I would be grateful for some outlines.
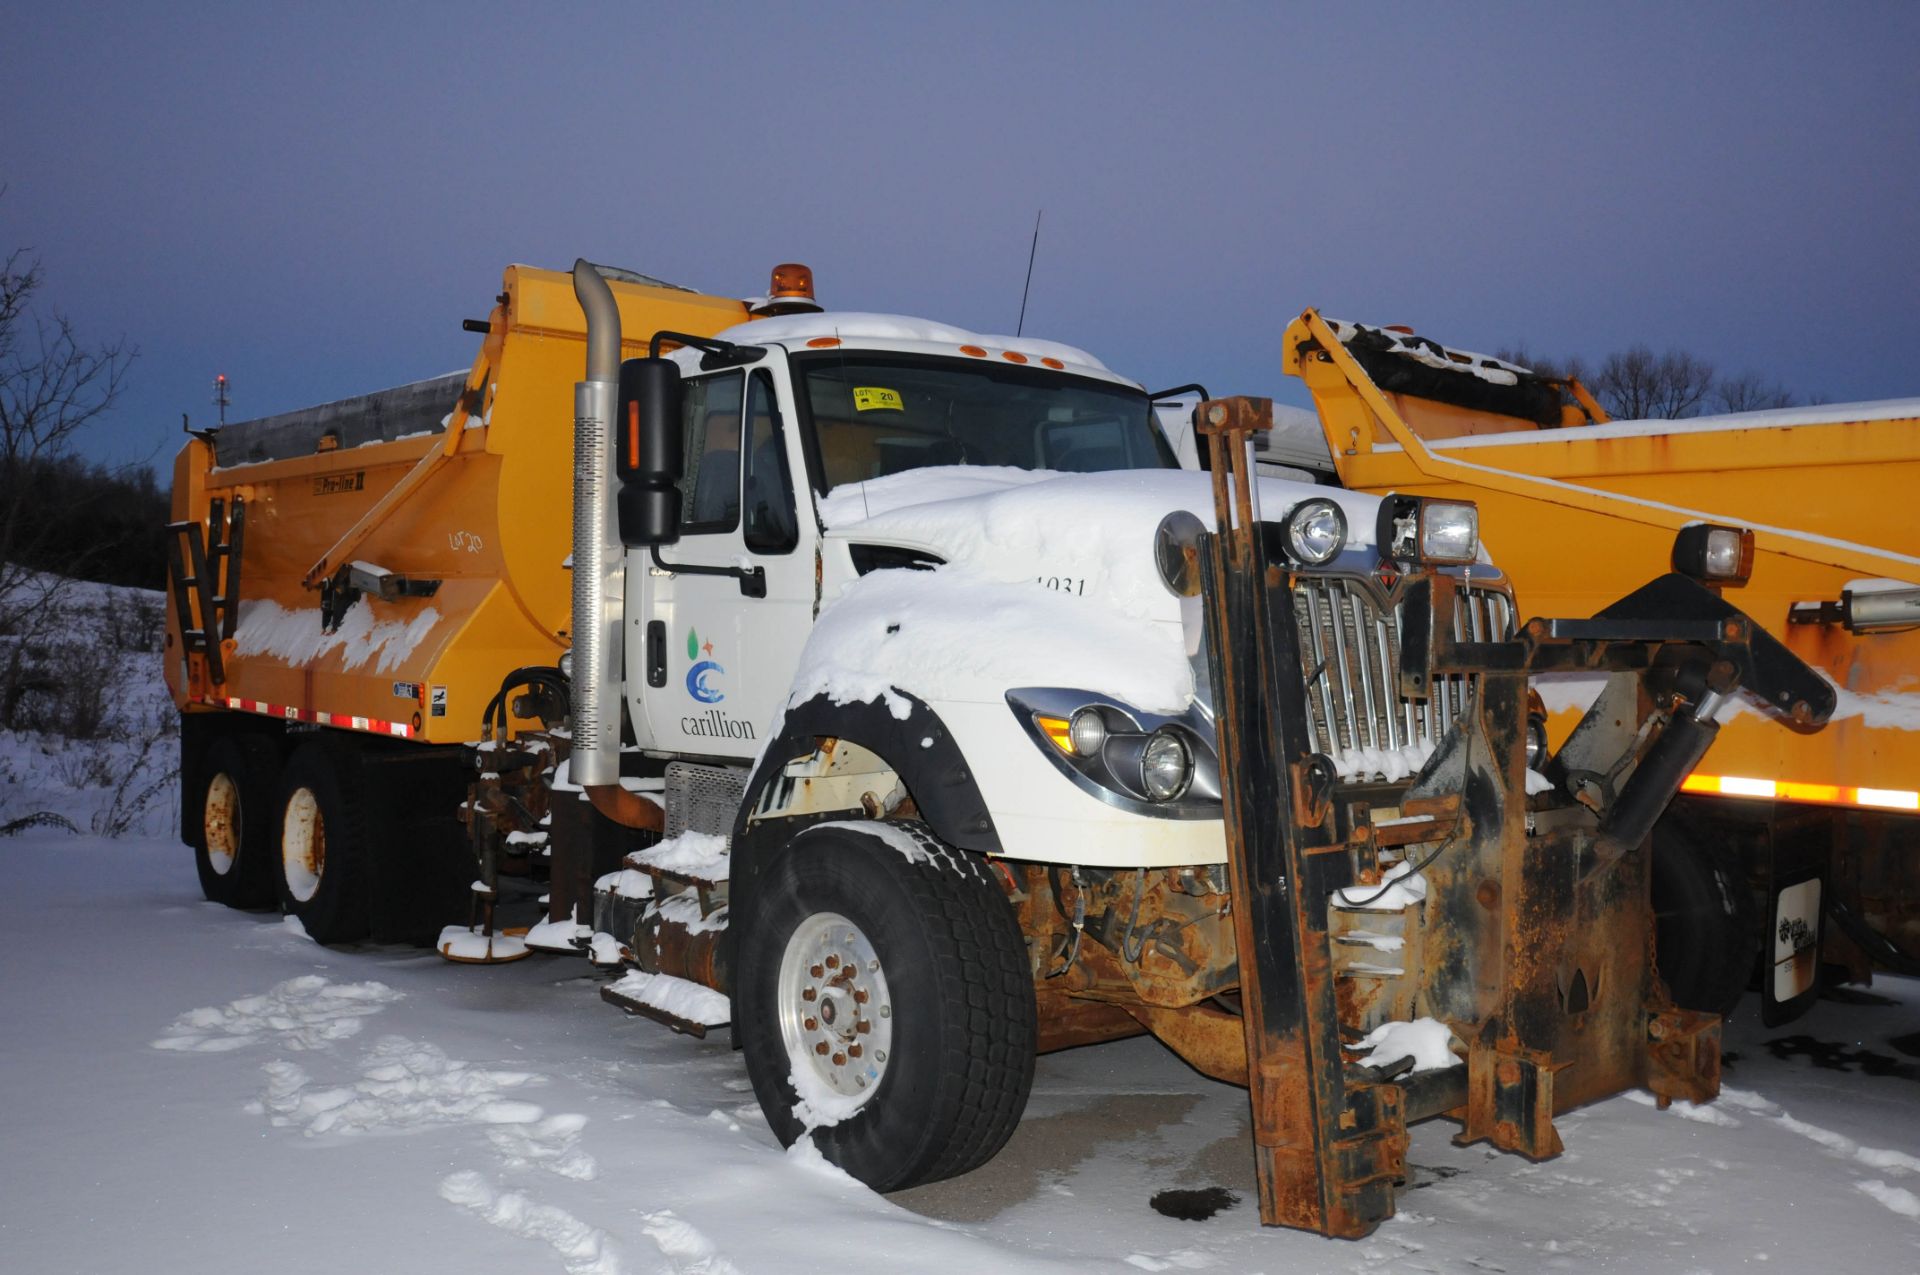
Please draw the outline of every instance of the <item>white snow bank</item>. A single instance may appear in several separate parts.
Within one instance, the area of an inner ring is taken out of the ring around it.
[[[1435,1070],[1464,1064],[1451,1050],[1452,1033],[1446,1024],[1430,1018],[1384,1023],[1355,1044],[1344,1047],[1351,1052],[1370,1051],[1358,1060],[1361,1065],[1375,1067],[1391,1064],[1408,1057],[1414,1060],[1413,1071]]]
[[[364,600],[350,608],[334,633],[323,633],[319,609],[289,610],[268,599],[254,599],[240,602],[234,640],[236,657],[269,656],[295,667],[307,667],[326,656],[338,654],[343,670],[354,670],[372,660],[375,673],[388,673],[401,666],[442,619],[440,612],[428,605],[410,619],[376,620],[371,601]]]

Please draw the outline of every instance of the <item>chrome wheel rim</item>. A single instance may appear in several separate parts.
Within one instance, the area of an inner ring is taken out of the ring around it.
[[[782,1038],[795,1077],[810,1076],[853,1107],[863,1105],[880,1086],[892,1051],[893,1008],[886,976],[871,942],[855,923],[836,913],[818,913],[803,919],[788,941],[779,969],[777,999]]]

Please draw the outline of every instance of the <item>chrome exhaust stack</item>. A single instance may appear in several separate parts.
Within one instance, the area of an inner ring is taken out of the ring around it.
[[[622,688],[617,660],[623,628],[624,596],[624,553],[617,525],[612,449],[618,400],[621,336],[619,311],[607,282],[589,262],[579,258],[572,271],[575,292],[587,319],[586,377],[575,384],[572,586],[572,740],[570,778],[585,789],[618,787]]]

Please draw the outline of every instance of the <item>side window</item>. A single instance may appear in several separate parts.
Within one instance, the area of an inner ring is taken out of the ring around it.
[[[681,482],[683,514],[681,532],[694,534],[732,531],[738,525],[740,505],[740,457],[743,374],[736,372],[689,380],[683,394],[686,470]]]
[[[747,547],[759,552],[776,554],[790,552],[798,542],[793,492],[781,422],[771,377],[763,370],[752,375],[746,419],[744,539]]]

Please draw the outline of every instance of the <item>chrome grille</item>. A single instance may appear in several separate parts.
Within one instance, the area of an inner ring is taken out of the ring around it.
[[[1398,606],[1388,613],[1361,579],[1309,575],[1296,580],[1294,599],[1314,750],[1348,761],[1341,771],[1382,773],[1379,767],[1363,767],[1354,756],[1362,751],[1409,756],[1404,750],[1420,745],[1429,751],[1466,707],[1466,677],[1459,675],[1434,678],[1427,700],[1404,699],[1396,692],[1402,618]],[[1511,600],[1496,590],[1476,587],[1458,592],[1453,623],[1456,641],[1499,641],[1514,635]]]

